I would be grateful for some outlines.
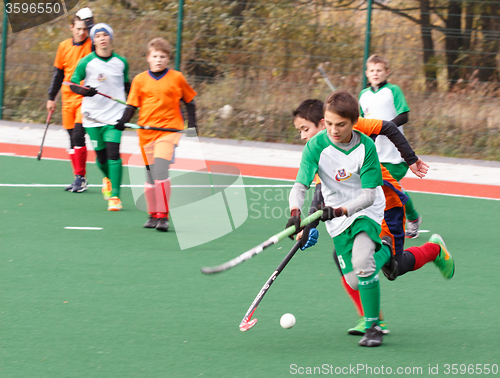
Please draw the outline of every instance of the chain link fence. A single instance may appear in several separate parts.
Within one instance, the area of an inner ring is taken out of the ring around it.
[[[235,1],[194,0],[184,3],[181,70],[199,94],[196,99],[199,128],[201,136],[286,143],[302,143],[292,124],[291,111],[306,98],[325,99],[330,92],[316,68],[322,66],[335,87],[346,89],[357,96],[362,88],[363,60],[367,12],[365,2],[327,1]],[[405,134],[418,153],[500,160],[500,86],[499,81],[500,1],[445,1],[438,7],[424,8],[430,1],[374,2],[370,51],[389,58],[391,73],[388,80],[402,87],[411,110]],[[45,104],[53,70],[53,63],[58,44],[72,35],[69,29],[72,14],[35,28],[7,36],[4,119],[28,122],[43,122],[46,116]],[[95,21],[109,23],[115,30],[115,51],[129,60],[131,77],[147,69],[146,43],[154,37],[164,37],[174,45],[178,29],[177,14],[179,3],[175,1],[101,1],[80,2],[78,8],[88,4],[94,12]],[[454,19],[460,20],[456,28],[451,27]],[[54,121],[61,124],[60,111]]]

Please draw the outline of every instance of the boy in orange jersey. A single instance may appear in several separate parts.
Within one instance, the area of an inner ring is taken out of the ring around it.
[[[46,106],[48,111],[54,111],[56,107],[55,99],[61,87],[63,81],[69,81],[77,64],[80,59],[90,53],[92,44],[88,37],[88,33],[93,24],[93,15],[89,7],[84,7],[78,11],[72,20],[70,27],[73,37],[64,41],[59,44],[54,64],[54,72],[51,84],[48,93],[48,100]],[[73,169],[74,177],[74,182],[64,189],[67,191],[79,193],[87,191],[86,168],[87,151],[85,143],[85,132],[82,125],[81,104],[83,97],[71,91],[69,87],[63,86],[61,91],[62,93],[62,110],[63,128],[69,132],[70,144],[69,154]]]
[[[187,82],[183,74],[167,67],[172,51],[171,45],[165,40],[161,38],[155,38],[148,43],[148,52],[147,59],[150,69],[137,75],[133,80],[127,102],[127,107],[121,119],[117,121],[116,128],[123,131],[125,125],[134,115],[136,108],[140,108],[138,124],[144,126],[159,127],[184,130],[184,121],[181,111],[181,101],[185,103],[187,109],[188,127],[196,130],[195,104],[193,100],[197,93]],[[147,172],[147,180],[144,191],[149,217],[143,227],[148,228],[155,228],[160,231],[168,231],[169,225],[169,202],[171,190],[169,167],[174,160],[175,150],[181,136],[180,133],[174,133],[150,130],[138,130],[140,146]]]
[[[389,171],[382,166],[383,188],[386,204],[380,237],[389,236],[392,241],[393,251],[396,255],[397,269],[397,275],[402,275],[409,271],[418,269],[433,260],[445,278],[452,278],[454,270],[453,258],[446,259],[447,251],[442,238],[437,234],[432,236],[429,242],[420,247],[412,247],[404,250],[405,230],[405,220],[404,205],[407,199],[401,188],[400,184],[390,175]],[[427,165],[420,160],[414,153],[404,137],[392,122],[373,119],[360,118],[353,128],[370,136],[385,135],[394,143],[414,174],[422,178],[427,173]],[[293,113],[295,127],[299,130],[302,139],[307,141],[325,128],[323,117],[323,102],[316,100],[305,100]],[[341,274],[341,281],[344,288],[352,300],[360,318],[356,326],[348,330],[349,334],[356,335],[361,335],[365,333],[363,311],[359,291],[351,288],[342,272],[336,252],[334,251],[333,256]],[[316,228],[319,221],[308,226],[298,235],[297,239],[301,238],[303,244],[302,249],[308,248],[316,243],[318,236]],[[323,197],[321,193],[321,183],[317,183],[310,214],[323,205]],[[397,277],[384,266],[383,271],[391,281]],[[384,332],[388,333],[384,323],[380,323]]]

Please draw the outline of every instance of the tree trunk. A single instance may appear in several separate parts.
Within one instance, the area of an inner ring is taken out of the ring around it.
[[[489,4],[485,4],[481,11],[480,20],[482,28],[483,40],[481,51],[484,52],[479,61],[478,81],[491,81],[497,76],[496,63],[496,56],[499,50],[499,46],[498,33],[500,29],[498,19],[498,15],[500,7],[497,3],[493,3]]]
[[[429,0],[420,0],[420,22],[421,34],[423,49],[424,70],[426,91],[431,91],[437,89],[437,65],[432,37],[432,27],[430,19],[430,7]]]
[[[446,20],[446,27],[445,31],[446,39],[445,43],[446,49],[446,59],[448,76],[449,86],[449,90],[452,90],[457,81],[460,79],[461,73],[461,69],[458,65],[459,52],[462,46],[461,15],[462,8],[460,3],[455,1],[449,1],[448,6],[448,16]]]

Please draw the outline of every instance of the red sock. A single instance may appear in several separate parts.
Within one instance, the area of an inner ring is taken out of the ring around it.
[[[72,167],[73,171],[73,175],[76,175],[76,167],[75,150],[73,149],[69,149],[68,152]]]
[[[359,316],[364,316],[364,312],[361,301],[359,291],[357,290],[352,289],[346,281],[344,276],[342,276],[341,279],[342,284],[346,292],[351,299],[354,305]]]
[[[416,270],[420,268],[427,263],[435,260],[438,255],[440,251],[440,246],[437,244],[428,242],[423,245],[419,247],[411,247],[405,250],[413,254],[415,258],[415,267],[411,270]]]
[[[156,217],[157,210],[156,207],[156,200],[155,185],[150,184],[146,182],[144,185],[144,194],[146,202],[147,210],[150,216]]]
[[[168,218],[169,208],[168,203],[170,199],[171,187],[171,183],[170,178],[165,180],[155,180],[155,189],[156,203],[157,213],[157,217],[164,217]]]
[[[84,147],[75,147],[73,157],[74,155],[74,159],[73,163],[75,175],[79,175],[84,176],[86,175],[86,166],[87,154],[87,150],[86,146],[82,146]]]

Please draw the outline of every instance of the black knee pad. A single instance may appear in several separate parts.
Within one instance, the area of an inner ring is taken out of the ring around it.
[[[155,158],[154,167],[154,169],[152,169],[154,179],[157,180],[165,180],[169,178],[169,168],[171,161],[165,159],[159,158]]]
[[[118,160],[120,159],[120,155],[119,148],[120,150],[120,145],[119,143],[111,142],[106,142],[106,148],[109,161],[110,160]]]
[[[70,149],[73,149],[75,147],[73,139],[73,134],[74,130],[72,129],[67,129],[67,131],[69,135],[70,145]]]
[[[96,150],[95,152],[97,157],[97,161],[102,165],[105,165],[107,161],[107,153],[106,149],[103,149],[98,151]]]
[[[71,142],[74,147],[84,147],[85,145],[85,131],[81,123],[75,123],[73,131],[71,137]]]

